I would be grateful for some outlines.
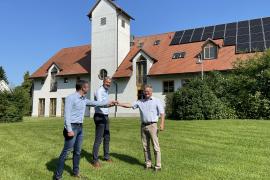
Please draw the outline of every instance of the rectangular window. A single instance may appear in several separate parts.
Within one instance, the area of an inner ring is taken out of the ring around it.
[[[61,111],[61,116],[64,117],[64,113],[65,105],[65,98],[62,98]]]
[[[45,100],[46,99],[42,98],[40,100],[39,98],[38,112],[38,116],[40,117],[44,117],[45,113]]]
[[[205,45],[203,52],[204,50],[204,59],[216,59],[217,57],[217,47],[213,45],[207,45],[206,47]]]
[[[125,20],[124,21],[123,19],[121,24],[124,29],[125,27],[125,23],[126,25]]]
[[[174,81],[164,81],[163,84],[163,91],[164,95],[165,93],[169,93],[174,92]]]
[[[100,25],[102,26],[106,25],[106,17],[102,17],[100,20]]]
[[[68,83],[68,78],[64,78],[64,83]]]
[[[191,81],[188,79],[184,79],[181,81],[182,87],[183,87],[189,83]]]
[[[41,81],[41,85],[43,85],[45,81],[43,78]]]
[[[55,98],[50,98],[50,112],[49,116],[51,117],[55,117],[56,115],[56,107],[57,101],[56,103],[57,99]]]

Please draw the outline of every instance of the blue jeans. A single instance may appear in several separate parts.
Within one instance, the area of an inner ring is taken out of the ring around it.
[[[110,158],[109,151],[110,135],[109,120],[109,119],[107,115],[97,114],[97,112],[94,116],[94,120],[96,128],[95,129],[95,139],[93,147],[93,163],[99,162],[98,161],[98,156],[100,144],[102,143],[102,139],[103,141],[103,142],[104,159],[107,160],[111,159]]]
[[[73,149],[73,171],[74,175],[78,174],[79,172],[79,166],[80,160],[81,148],[83,140],[83,130],[82,125],[76,124],[72,124],[72,129],[74,133],[74,137],[73,138],[69,140],[65,140],[64,147],[59,157],[58,164],[55,174],[55,178],[58,179],[62,178],[63,171],[66,158],[69,152]]]

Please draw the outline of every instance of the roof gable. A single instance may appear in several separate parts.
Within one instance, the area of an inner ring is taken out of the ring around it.
[[[109,3],[115,8],[117,12],[124,15],[130,19],[135,20],[132,16],[131,16],[119,6],[111,0],[103,0]],[[93,12],[102,0],[98,0],[90,11],[87,16],[91,19],[92,18],[92,14]]]

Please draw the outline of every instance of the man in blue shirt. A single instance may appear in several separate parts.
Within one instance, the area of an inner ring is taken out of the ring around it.
[[[104,157],[105,161],[109,162],[113,162],[110,158],[109,151],[110,133],[109,124],[109,119],[108,114],[109,116],[109,111],[108,107],[95,107],[94,121],[96,126],[95,131],[95,139],[93,147],[93,160],[92,165],[96,168],[100,168],[100,164],[98,160],[98,154],[100,145],[103,138],[103,143]],[[106,77],[103,81],[103,85],[95,92],[94,99],[97,101],[107,101],[109,98],[109,93],[108,91],[111,84],[111,79],[110,77]]]
[[[145,159],[145,168],[148,169],[152,167],[151,155],[150,148],[150,144],[152,143],[154,151],[156,164],[154,168],[156,171],[161,170],[161,154],[158,137],[158,132],[159,130],[157,124],[160,115],[161,118],[160,129],[162,132],[164,129],[165,116],[164,107],[160,100],[156,98],[152,97],[152,87],[151,85],[147,85],[144,87],[144,91],[145,99],[142,99],[135,102],[132,105],[128,103],[119,103],[118,106],[121,106],[125,108],[139,109],[140,110],[141,122],[141,138],[143,146],[144,153]]]
[[[79,169],[80,156],[81,152],[81,148],[83,140],[83,130],[82,126],[85,112],[86,106],[102,107],[106,107],[115,104],[115,101],[110,101],[107,99],[103,101],[91,101],[85,98],[85,96],[89,90],[89,86],[88,82],[83,80],[79,80],[76,84],[76,92],[70,95],[66,99],[65,109],[64,122],[64,129],[63,134],[64,132],[65,140],[64,147],[60,155],[57,168],[54,177],[54,179],[58,180],[62,178],[65,160],[67,156],[69,151],[73,150],[73,176],[80,178]]]

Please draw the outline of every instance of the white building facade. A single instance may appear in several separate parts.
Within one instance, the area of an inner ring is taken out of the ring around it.
[[[64,100],[67,96],[75,91],[75,84],[78,79],[83,79],[89,82],[91,87],[88,97],[93,100],[95,91],[102,85],[102,79],[106,76],[113,77],[113,82],[109,91],[110,95],[110,99],[115,99],[121,102],[127,102],[131,103],[141,98],[143,93],[143,88],[145,84],[150,84],[153,88],[153,95],[165,103],[166,94],[173,92],[182,87],[190,79],[195,76],[199,76],[204,71],[227,71],[233,68],[232,63],[237,59],[246,58],[249,54],[236,53],[236,45],[224,46],[224,38],[216,38],[213,31],[211,35],[207,30],[212,28],[205,27],[200,41],[193,41],[191,37],[186,43],[181,43],[190,30],[181,31],[141,37],[132,38],[130,30],[133,18],[111,0],[97,0],[94,6],[88,15],[91,22],[91,37],[92,41],[89,45],[63,49],[53,57],[33,74],[31,78],[34,78],[33,103],[33,107],[32,116],[63,116]],[[114,107],[110,109],[110,116],[127,117],[138,116],[140,112],[130,109],[126,109],[119,107]],[[86,115],[88,116],[94,113],[94,109],[87,109]],[[196,28],[191,36],[195,35]]]

